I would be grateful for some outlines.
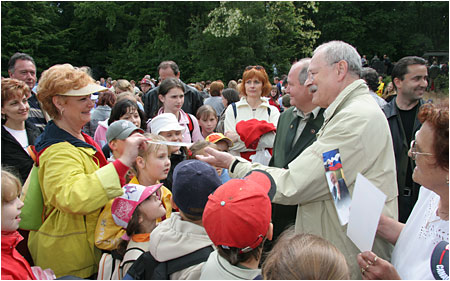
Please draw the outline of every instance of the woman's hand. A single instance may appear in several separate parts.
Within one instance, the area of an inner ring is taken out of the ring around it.
[[[198,155],[196,157],[197,159],[205,162],[215,167],[223,168],[228,169],[231,164],[235,159],[235,157],[228,153],[219,151],[210,147],[207,147],[203,150],[210,156]]]
[[[122,163],[128,167],[131,167],[132,165],[135,161],[138,154],[138,150],[141,149],[145,149],[146,143],[147,138],[143,136],[143,135],[139,133],[135,133],[125,139],[125,144],[123,153],[120,157],[119,159]]]
[[[358,254],[357,261],[361,269],[362,276],[364,280],[400,280],[401,278],[392,264],[378,257],[371,251],[367,251],[362,253]]]

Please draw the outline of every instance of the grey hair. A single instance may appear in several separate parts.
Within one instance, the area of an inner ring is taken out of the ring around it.
[[[331,65],[338,62],[342,60],[346,61],[348,65],[348,71],[356,76],[360,77],[362,69],[361,57],[355,48],[349,44],[342,41],[331,41],[321,45],[314,50],[314,55],[320,51],[324,51],[324,57],[328,64]]]
[[[31,61],[36,68],[36,65],[34,59],[29,55],[25,53],[16,52],[10,59],[8,65],[8,71],[11,71],[9,72],[14,73],[15,71],[15,64],[17,60],[24,60]]]
[[[304,58],[297,62],[299,64],[303,64],[303,65],[298,75],[298,79],[301,85],[304,85],[307,79],[308,75],[308,69],[311,59],[312,58]]]

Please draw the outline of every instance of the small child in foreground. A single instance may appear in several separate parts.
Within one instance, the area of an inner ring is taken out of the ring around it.
[[[232,179],[218,188],[209,198],[203,214],[203,224],[209,237],[218,249],[211,253],[207,261],[203,267],[200,279],[205,280],[217,279],[222,280],[232,280],[241,279],[246,280],[261,279],[261,271],[259,267],[264,243],[266,239],[272,240],[273,226],[271,222],[271,200],[275,194],[276,188],[273,178],[268,173],[258,170],[254,170],[242,179]]]

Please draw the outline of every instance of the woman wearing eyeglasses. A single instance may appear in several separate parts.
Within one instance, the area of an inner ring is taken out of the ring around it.
[[[243,95],[240,101],[228,106],[225,112],[224,130],[226,136],[233,140],[234,144],[230,149],[231,154],[245,158],[251,161],[250,157],[258,151],[271,150],[275,136],[274,131],[280,115],[279,110],[275,107],[269,104],[268,99],[264,98],[269,95],[272,88],[267,74],[265,70],[262,66],[249,66],[244,70],[242,81],[239,88],[240,93]],[[238,122],[253,120],[250,122],[241,123],[239,127]],[[261,139],[259,134],[262,134]]]
[[[448,246],[449,234],[449,164],[448,160],[449,154],[449,114],[448,101],[443,105],[424,104],[421,108],[418,116],[422,126],[412,143],[408,155],[417,163],[413,173],[413,180],[422,185],[417,202],[406,224],[401,223],[382,215],[378,227],[377,234],[395,245],[392,255],[391,263],[378,257],[372,252],[364,252],[357,257],[364,279],[431,279],[448,277],[448,247],[447,251],[447,262],[443,261],[445,250],[440,249],[441,241]],[[445,273],[445,263],[447,268]]]

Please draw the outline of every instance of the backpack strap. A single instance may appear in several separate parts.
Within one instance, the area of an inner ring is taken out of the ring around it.
[[[145,252],[138,258],[130,268],[124,278],[124,279],[145,280],[150,280],[156,267],[157,265],[158,267],[159,262],[154,259],[150,252]]]
[[[128,249],[127,249],[125,253],[121,259],[120,258],[121,262],[119,268],[120,279],[121,278],[123,278],[124,274],[123,270],[124,266],[130,263],[134,263],[145,251],[143,249],[136,247],[132,247]]]
[[[198,264],[207,260],[210,254],[210,253],[214,251],[214,249],[211,245],[207,247],[203,248],[189,254],[167,262],[167,274],[170,278],[170,275],[174,273],[187,268],[194,265]]]
[[[170,275],[176,272],[187,268],[194,265],[198,264],[207,260],[210,254],[215,249],[211,246],[203,248],[184,256],[165,262],[159,262],[152,256],[150,252],[146,252],[139,257],[128,271],[127,274],[127,278],[132,278],[136,280],[166,280],[170,279]]]
[[[186,113],[188,118],[188,128],[190,133],[191,139],[192,141],[192,133],[194,129],[194,127],[192,119],[189,113]]]

